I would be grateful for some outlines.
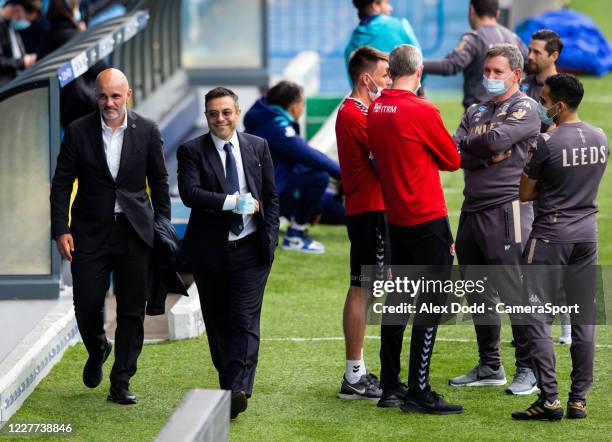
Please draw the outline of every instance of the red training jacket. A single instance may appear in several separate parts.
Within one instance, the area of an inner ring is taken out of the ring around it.
[[[347,215],[354,215],[369,212],[386,210],[383,201],[380,181],[374,170],[369,157],[370,153],[367,132],[367,114],[368,108],[358,100],[347,97],[342,104],[338,113],[335,127],[339,160],[342,180],[346,198],[345,202]]]
[[[380,97],[370,105],[368,113],[368,141],[375,158],[382,186],[384,202],[387,210],[389,223],[401,226],[412,226],[447,216],[448,213],[438,170],[453,171],[460,167],[460,157],[455,142],[443,124],[439,111],[433,104],[417,96],[410,91],[395,89],[385,89]]]

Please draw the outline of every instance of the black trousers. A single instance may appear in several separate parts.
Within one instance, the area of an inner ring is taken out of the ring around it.
[[[477,212],[462,212],[457,233],[456,249],[462,276],[468,280],[481,280],[485,278],[489,280],[484,294],[473,294],[466,296],[471,305],[485,302],[486,306],[485,313],[472,314],[477,340],[480,364],[495,366],[501,364],[500,342],[501,334],[501,317],[494,308],[498,298],[507,305],[521,305],[522,298],[521,272],[520,268],[522,252],[533,222],[533,211],[531,206],[514,201]],[[526,368],[531,366],[524,319],[519,315],[510,315],[511,326],[515,345],[516,366]],[[486,266],[492,266],[489,271]]]
[[[451,252],[453,241],[448,219],[445,217],[415,226],[397,226],[389,224],[391,247],[391,266],[435,266],[435,279],[450,279],[453,256]],[[437,329],[441,314],[424,314],[418,313],[421,304],[425,302],[445,306],[446,298],[442,293],[436,296],[419,296],[417,303],[417,312],[414,318],[412,330],[409,362],[408,385],[411,390],[424,390],[429,388],[429,371]],[[380,351],[381,367],[381,385],[383,389],[391,389],[398,385],[401,365],[400,360],[404,333],[408,319],[406,314],[404,324],[389,324],[384,315],[381,330],[381,347]],[[444,271],[444,275],[439,274],[440,269]],[[388,295],[388,300],[394,295]]]
[[[225,261],[224,270],[220,272],[212,272],[200,269],[194,271],[195,282],[197,286],[213,364],[218,371],[220,388],[234,392],[243,391],[249,396],[252,394],[260,340],[260,319],[264,290],[270,270],[270,265],[264,264],[255,235],[251,235],[233,250],[227,250],[225,256],[218,257]]]
[[[106,294],[110,286],[110,277],[112,272],[117,306],[117,327],[115,333],[115,360],[110,375],[111,385],[127,385],[137,369],[137,359],[141,352],[144,338],[144,329],[143,325],[147,295],[151,249],[136,233],[125,217],[120,217],[113,225],[110,236],[104,246],[93,254],[80,252],[78,242],[76,242],[72,267],[74,305],[77,324],[86,349],[92,358],[102,357],[107,342],[104,329],[104,303]]]

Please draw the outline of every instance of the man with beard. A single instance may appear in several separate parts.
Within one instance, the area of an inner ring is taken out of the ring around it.
[[[521,91],[537,102],[540,100],[540,94],[546,79],[551,76],[557,74],[556,62],[560,56],[563,47],[563,43],[558,34],[551,30],[539,30],[534,33],[530,43],[526,69],[529,74],[522,80],[520,88]],[[541,128],[541,132],[546,132],[550,127],[542,123]]]
[[[536,101],[540,101],[540,94],[546,79],[551,76],[557,74],[556,63],[559,58],[563,48],[563,43],[558,34],[551,30],[543,29],[533,33],[528,47],[529,53],[528,53],[526,70],[529,74],[522,80],[520,90]]]
[[[592,385],[595,352],[598,236],[597,229],[597,194],[609,157],[608,139],[602,129],[588,124],[579,118],[578,109],[584,94],[583,84],[571,74],[557,74],[546,79],[542,92],[538,111],[543,122],[556,125],[556,130],[538,136],[537,147],[532,153],[521,178],[519,193],[521,201],[538,200],[538,211],[528,243],[523,255],[525,292],[529,294],[529,306],[538,307],[549,301],[557,302],[562,292],[566,305],[579,307],[571,312],[571,385],[568,397],[566,417],[570,419],[587,418],[586,397]],[[560,402],[555,367],[556,363],[551,332],[554,315],[535,313],[530,318],[526,331],[540,394],[538,400],[525,410],[512,413],[513,420],[560,420],[565,414]]]
[[[150,285],[149,270],[154,238],[154,213],[170,219],[170,202],[166,168],[164,162],[161,135],[155,123],[127,110],[127,104],[132,94],[126,76],[116,68],[101,71],[96,80],[96,94],[99,110],[77,120],[67,126],[51,188],[51,211],[52,231],[60,254],[72,264],[74,306],[78,328],[89,356],[83,371],[83,383],[90,388],[96,388],[103,379],[102,366],[111,353],[112,345],[106,338],[104,327],[104,303],[112,272],[117,306],[117,326],[115,334],[115,361],[110,374],[111,388],[107,400],[121,404],[136,404],[136,397],[129,391],[129,382],[137,368],[137,360],[143,345],[145,308]],[[75,178],[80,186],[70,212],[70,199]],[[147,183],[150,189],[150,198],[147,194]]]
[[[529,44],[529,51],[528,60],[526,68],[529,74],[523,80],[520,87],[521,91],[538,102],[540,101],[540,95],[546,79],[557,74],[556,63],[559,58],[563,48],[563,43],[558,34],[551,30],[539,30],[532,34],[532,38]],[[559,337],[559,343],[568,345],[571,344],[571,328],[570,319],[568,314],[560,314],[561,326],[561,334]],[[550,126],[542,122],[540,131],[544,133],[555,127],[554,124]],[[534,214],[537,210],[537,202],[534,200]]]

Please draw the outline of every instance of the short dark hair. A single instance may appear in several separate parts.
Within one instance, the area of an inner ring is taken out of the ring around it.
[[[284,110],[288,109],[290,105],[301,99],[303,96],[303,88],[295,82],[284,80],[278,83],[269,90],[267,94],[267,103],[271,105],[276,105],[281,106]]]
[[[223,87],[216,87],[207,92],[205,96],[205,106],[212,100],[214,99],[228,96],[232,98],[237,106],[238,104],[238,96],[230,89]]]
[[[499,9],[499,0],[470,0],[470,5],[472,5],[476,14],[480,17],[486,16],[489,17],[496,17]]]
[[[541,40],[546,42],[545,49],[549,56],[555,51],[561,54],[564,45],[559,35],[555,32],[551,30],[547,29],[543,29],[537,31],[532,34],[532,40]]]
[[[42,13],[42,4],[40,0],[10,0],[5,4],[10,5],[10,4],[15,5],[22,6],[26,13],[30,14],[35,13],[39,15]]]
[[[353,4],[354,6],[358,11],[358,15],[360,19],[366,18],[368,14],[367,11],[369,7],[372,3],[378,3],[382,0],[353,0]]]
[[[578,78],[571,74],[557,74],[549,77],[545,80],[545,84],[549,87],[551,100],[555,103],[562,101],[568,105],[571,109],[577,109],[581,103],[584,93],[584,89],[582,84]]]
[[[388,57],[387,54],[377,49],[367,46],[361,46],[352,53],[349,60],[348,67],[349,76],[353,85],[357,83],[361,75],[366,72],[371,73],[375,70],[379,61],[388,61]]]

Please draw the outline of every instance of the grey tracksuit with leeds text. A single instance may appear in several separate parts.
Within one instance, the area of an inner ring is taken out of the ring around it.
[[[539,136],[537,146],[524,170],[526,177],[537,181],[539,191],[537,199],[538,211],[523,258],[525,264],[524,285],[532,305],[550,302],[559,305],[579,305],[579,311],[570,315],[572,327],[572,341],[570,350],[572,362],[570,401],[584,401],[593,381],[593,367],[595,347],[595,298],[597,287],[597,246],[596,199],[598,190],[607,162],[609,151],[607,138],[601,129],[580,122],[571,124],[561,124],[552,131]],[[539,387],[547,400],[553,401],[559,398],[555,370],[555,357],[551,335],[552,315],[534,315],[526,331],[531,349],[532,361]],[[558,293],[564,294],[565,300],[558,299]]]
[[[485,277],[482,273],[486,272],[488,289],[484,294],[468,296],[468,302],[477,304],[486,303],[485,314],[473,314],[479,349],[480,363],[495,366],[501,364],[499,345],[501,328],[501,319],[494,307],[497,296],[506,304],[518,304],[522,303],[520,268],[522,250],[530,231],[533,214],[531,204],[519,204],[518,191],[521,174],[526,162],[528,151],[535,145],[540,127],[536,104],[532,99],[518,91],[503,102],[489,101],[485,103],[472,105],[466,112],[454,136],[461,154],[465,181],[464,198],[457,236],[456,245],[458,260],[465,279],[479,279]],[[520,367],[530,367],[530,360],[522,317],[511,316],[513,335],[516,346],[516,364]],[[494,163],[491,157],[509,150],[511,154],[506,160]]]

